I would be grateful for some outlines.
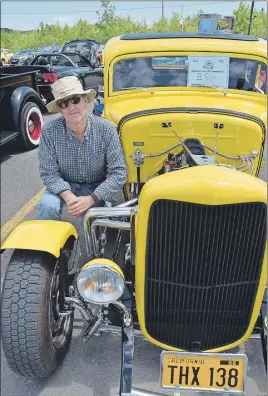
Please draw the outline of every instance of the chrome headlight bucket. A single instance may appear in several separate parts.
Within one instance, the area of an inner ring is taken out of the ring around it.
[[[110,260],[104,259],[94,259],[83,266],[77,277],[77,289],[81,296],[88,302],[102,305],[111,303],[119,299],[123,294],[125,285],[124,276],[119,266]]]

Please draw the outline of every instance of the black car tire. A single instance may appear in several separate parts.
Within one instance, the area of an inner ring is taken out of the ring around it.
[[[40,108],[35,103],[31,102],[25,103],[21,113],[20,125],[18,125],[18,130],[19,134],[18,139],[19,143],[26,149],[29,150],[38,147],[40,139],[41,134],[41,130],[44,123],[43,117]]]
[[[58,292],[56,279],[58,276],[55,263],[56,259],[48,253],[37,251],[15,250],[6,271],[2,294],[2,320],[1,327],[3,349],[8,363],[13,371],[27,377],[46,379],[51,376],[61,364],[69,348],[72,336],[73,324],[73,313],[63,317],[59,316],[57,301]]]

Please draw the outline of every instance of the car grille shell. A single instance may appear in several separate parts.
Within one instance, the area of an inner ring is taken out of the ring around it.
[[[148,334],[157,341],[171,347],[192,351],[208,350],[228,345],[240,339],[246,332],[250,322],[262,268],[266,241],[266,205],[262,203],[247,203],[223,205],[205,205],[167,200],[157,200],[152,204],[149,215],[146,253],[145,294],[145,324]]]

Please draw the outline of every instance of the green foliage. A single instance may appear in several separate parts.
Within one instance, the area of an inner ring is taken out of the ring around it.
[[[160,18],[154,22],[150,27],[145,20],[139,22],[133,21],[131,17],[122,17],[116,16],[116,11],[115,6],[111,5],[109,1],[103,0],[100,9],[97,13],[98,21],[94,24],[90,24],[84,19],[80,19],[75,25],[71,26],[67,25],[61,27],[59,23],[52,25],[44,24],[42,21],[37,29],[28,33],[22,33],[14,30],[10,33],[6,32],[1,32],[1,44],[2,48],[10,48],[14,53],[21,49],[30,48],[37,48],[43,44],[58,43],[62,45],[70,40],[79,38],[82,39],[87,38],[96,39],[105,44],[111,38],[125,33],[152,32],[176,32],[182,30],[181,21],[181,14],[178,12],[173,13],[171,18]],[[237,10],[233,11],[236,17],[235,30],[236,33],[247,34],[250,14],[250,3],[248,4],[241,2]],[[254,17],[251,29],[251,34],[260,37],[267,37],[267,20],[266,13],[254,11]],[[186,32],[193,32],[198,30],[198,15],[204,11],[198,10],[196,14],[191,16],[186,17],[183,21],[183,30]]]
[[[250,19],[250,15],[251,3],[247,4],[240,2],[238,9],[233,12],[236,17],[235,28],[235,33],[246,34],[248,33],[248,28]],[[250,34],[254,36],[265,38],[267,37],[267,15],[265,11],[258,11],[254,10],[252,23],[251,27]]]

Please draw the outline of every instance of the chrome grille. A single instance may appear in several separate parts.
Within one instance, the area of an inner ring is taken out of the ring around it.
[[[258,286],[261,271],[266,239],[266,205],[262,203],[250,203],[215,206],[211,206],[167,200],[158,200],[153,203],[150,211],[148,229],[146,255],[145,310],[145,319],[147,331],[154,339],[167,345],[191,351],[206,350],[230,344],[243,336],[248,328]]]

